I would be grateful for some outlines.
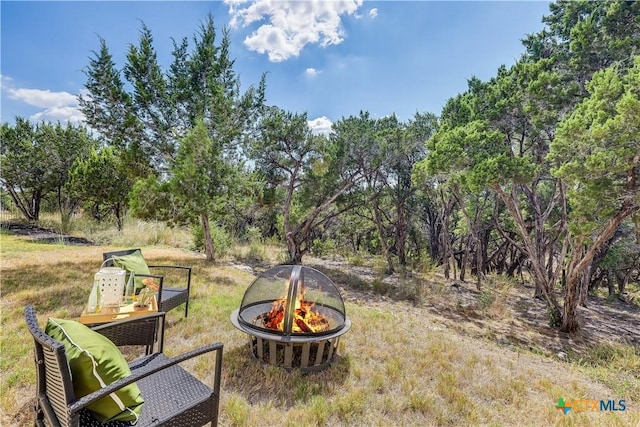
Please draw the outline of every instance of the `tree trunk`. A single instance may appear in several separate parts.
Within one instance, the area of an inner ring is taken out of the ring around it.
[[[302,256],[301,243],[294,238],[292,233],[288,233],[286,239],[289,258],[289,263],[293,265],[300,265],[302,260]]]
[[[579,305],[583,307],[587,307],[588,293],[589,286],[591,275],[591,265],[582,275],[580,282]]]
[[[118,231],[122,231],[123,229],[123,221],[121,209],[121,205],[120,203],[116,203],[113,207],[113,212],[116,218],[117,225]]]
[[[626,286],[628,282],[629,276],[628,274],[627,274],[620,277],[617,277],[618,285],[618,294],[621,298],[626,291]]]
[[[551,326],[557,326],[562,317],[560,308],[555,295],[555,282],[560,273],[559,265],[551,269],[551,278],[547,267],[546,248],[544,243],[550,240],[555,241],[555,239],[548,239],[543,220],[551,210],[553,203],[549,204],[543,217],[536,220],[533,227],[534,239],[530,234],[530,226],[525,219],[518,203],[519,197],[514,184],[511,188],[511,194],[505,193],[499,185],[495,185],[494,189],[501,199],[512,216],[518,233],[522,239],[522,244],[518,248],[529,256],[530,271],[535,284],[535,296],[544,300],[549,312]],[[529,190],[527,195],[532,205],[536,205],[536,212],[541,211],[535,192]],[[558,258],[563,260],[568,242],[566,237],[561,252]],[[562,223],[566,224],[566,214],[563,210],[563,218]],[[537,182],[532,188],[536,188]],[[564,194],[561,186],[561,194]]]
[[[462,253],[462,256],[459,264],[460,274],[460,279],[462,283],[466,280],[467,258],[468,260],[469,247],[468,249],[469,242],[468,235],[467,237],[464,241],[464,250],[462,250],[463,239],[462,241],[461,239],[461,244],[460,249]]]
[[[581,328],[577,314],[577,308],[579,301],[578,289],[580,280],[579,276],[574,275],[570,275],[567,284],[562,317],[561,330],[565,332],[572,333],[577,331]]]
[[[39,201],[34,200],[39,197],[39,191],[35,191],[32,195],[31,199],[22,199],[21,194],[25,193],[21,191],[19,192],[9,183],[4,183],[7,191],[11,197],[13,201],[16,206],[24,216],[26,220],[31,221],[37,221],[39,218]]]
[[[384,227],[382,218],[382,214],[378,205],[377,199],[372,200],[373,204],[373,208],[375,221],[380,240],[383,253],[387,263],[387,273],[394,273],[394,267],[392,258],[387,242],[386,237],[386,233]]]
[[[407,225],[406,222],[404,205],[401,203],[399,203],[397,209],[397,216],[398,214],[396,231],[397,245],[398,250],[397,253],[399,260],[399,264],[404,267],[407,265],[406,256]]]
[[[444,272],[445,279],[449,280],[450,276],[450,245],[448,233],[442,231],[440,236],[442,241],[443,254]],[[445,225],[444,230],[448,229],[447,228],[445,220]]]
[[[439,262],[443,258],[442,253],[442,245],[440,244],[442,225],[442,220],[436,215],[435,210],[429,209],[427,216],[429,218],[428,225],[429,229],[428,233],[429,239],[429,253],[430,257],[433,262]]]
[[[213,244],[211,235],[209,218],[207,214],[201,214],[201,223],[203,230],[203,236],[205,248],[206,260],[208,261],[215,262],[215,256]]]
[[[453,249],[449,231],[450,225],[450,219],[454,204],[451,200],[444,203],[444,196],[441,191],[441,197],[445,206],[442,219],[443,223],[440,229],[439,237],[441,241],[441,246],[443,254],[444,268],[444,274],[446,279],[449,280],[450,276],[450,262],[453,261],[454,272],[453,275],[453,280],[457,281],[455,266],[455,260],[453,256]]]
[[[32,199],[32,216],[35,221],[39,220],[39,215],[42,197],[42,194],[40,190],[36,190]]]
[[[476,286],[477,290],[481,290],[481,283],[484,276],[483,253],[481,240],[478,238],[476,241],[476,254],[475,258],[476,264]]]
[[[615,274],[612,269],[608,269],[607,272],[607,277],[608,293],[609,297],[613,297],[615,294],[615,278],[614,274]]]
[[[58,207],[60,215],[62,232],[68,232],[72,215],[75,212],[79,205],[79,202],[73,200],[69,197],[64,197],[61,187],[58,187],[57,192]]]
[[[579,255],[572,255],[568,270],[567,286],[563,314],[561,330],[565,332],[575,332],[579,330],[580,326],[576,316],[579,299],[577,295],[577,289],[581,278],[591,264],[593,259],[615,232],[617,228],[623,220],[639,211],[640,211],[640,206],[629,204],[621,209],[615,216],[608,220],[605,226],[601,232],[586,251],[581,250]],[[583,248],[583,242],[579,240],[573,246]]]

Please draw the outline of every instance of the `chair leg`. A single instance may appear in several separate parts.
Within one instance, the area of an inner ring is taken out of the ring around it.
[[[188,314],[188,309],[189,301],[187,300],[185,304],[185,318],[187,318]]]
[[[44,421],[44,414],[40,407],[38,403],[37,402],[34,406],[34,411],[35,415],[34,424],[35,427],[43,427],[45,426]]]

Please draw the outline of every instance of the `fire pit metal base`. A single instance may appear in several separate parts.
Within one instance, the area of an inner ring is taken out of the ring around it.
[[[256,360],[276,366],[282,367],[289,370],[298,369],[304,372],[316,372],[327,368],[334,360],[337,353],[340,336],[350,330],[351,322],[347,316],[343,329],[334,333],[323,336],[285,336],[258,331],[250,329],[238,322],[238,310],[234,310],[230,317],[234,326],[249,335],[249,345],[252,357]]]
[[[249,343],[251,349],[251,353],[254,359],[287,369],[299,369],[304,372],[311,372],[323,370],[331,364],[337,351],[339,336],[330,340],[324,340],[313,343],[284,343],[271,340],[267,340],[254,336],[250,336]]]

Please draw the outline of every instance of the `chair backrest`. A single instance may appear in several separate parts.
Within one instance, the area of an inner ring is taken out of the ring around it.
[[[121,321],[108,323],[92,327],[91,329],[108,338],[118,346],[145,346],[146,350],[145,354],[148,355],[155,352],[159,353],[163,353],[165,316],[165,312],[158,312],[150,315],[133,318],[127,321]],[[154,347],[157,343],[157,348],[154,352]]]
[[[133,248],[135,249],[130,249],[117,251],[107,252],[103,253],[103,262],[106,261],[105,267],[106,266],[113,266],[113,262],[111,258],[119,256],[124,256],[129,255],[139,250],[141,250],[137,248]]]
[[[75,421],[70,419],[67,408],[69,402],[75,401],[75,397],[70,369],[66,357],[64,345],[47,335],[39,326],[34,307],[30,305],[25,308],[25,318],[27,326],[34,340],[35,348],[35,361],[37,377],[37,407],[43,414],[38,414],[39,419],[44,414],[49,420],[56,420],[63,426],[73,425]]]

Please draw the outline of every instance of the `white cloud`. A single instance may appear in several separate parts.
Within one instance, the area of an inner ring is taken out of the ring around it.
[[[5,75],[0,74],[0,88],[6,88],[6,84],[11,82],[12,80],[11,78]]]
[[[12,78],[2,75],[0,78],[0,86],[7,94],[10,99],[22,102],[27,104],[44,110],[33,114],[28,118],[34,121],[69,122],[76,123],[84,121],[85,117],[78,109],[78,103],[77,96],[64,91],[56,92],[49,90],[22,88],[16,88],[12,87]]]
[[[245,38],[244,43],[249,49],[262,54],[267,53],[271,62],[280,62],[299,55],[300,51],[308,44],[317,43],[324,47],[329,45],[341,43],[344,39],[344,33],[341,23],[341,14],[354,15],[364,0],[343,0],[337,1],[315,0],[300,1],[292,0],[258,0],[251,2],[244,0],[224,0],[228,6],[231,19],[230,24],[232,28],[241,28],[249,26],[255,22],[268,21],[268,23],[263,23],[250,35]]]
[[[79,111],[77,107],[63,106],[61,107],[52,107],[37,113],[30,116],[30,120],[34,121],[63,122],[77,123],[84,122],[85,118],[84,114]]]
[[[377,8],[373,8],[369,11],[369,15],[371,18],[375,18],[378,14],[378,10]]]
[[[313,77],[321,73],[320,72],[320,71],[314,68],[310,68],[312,67],[305,69],[305,74],[310,77]]]
[[[311,130],[313,134],[323,134],[327,136],[331,133],[332,129],[332,123],[327,117],[323,116],[321,117],[307,121],[308,125]]]
[[[70,105],[77,105],[77,101],[76,96],[66,92],[53,92],[49,90],[29,89],[21,88],[17,89],[11,88],[6,88],[8,95],[9,93],[9,98],[22,101],[30,105],[41,108],[60,107]]]

